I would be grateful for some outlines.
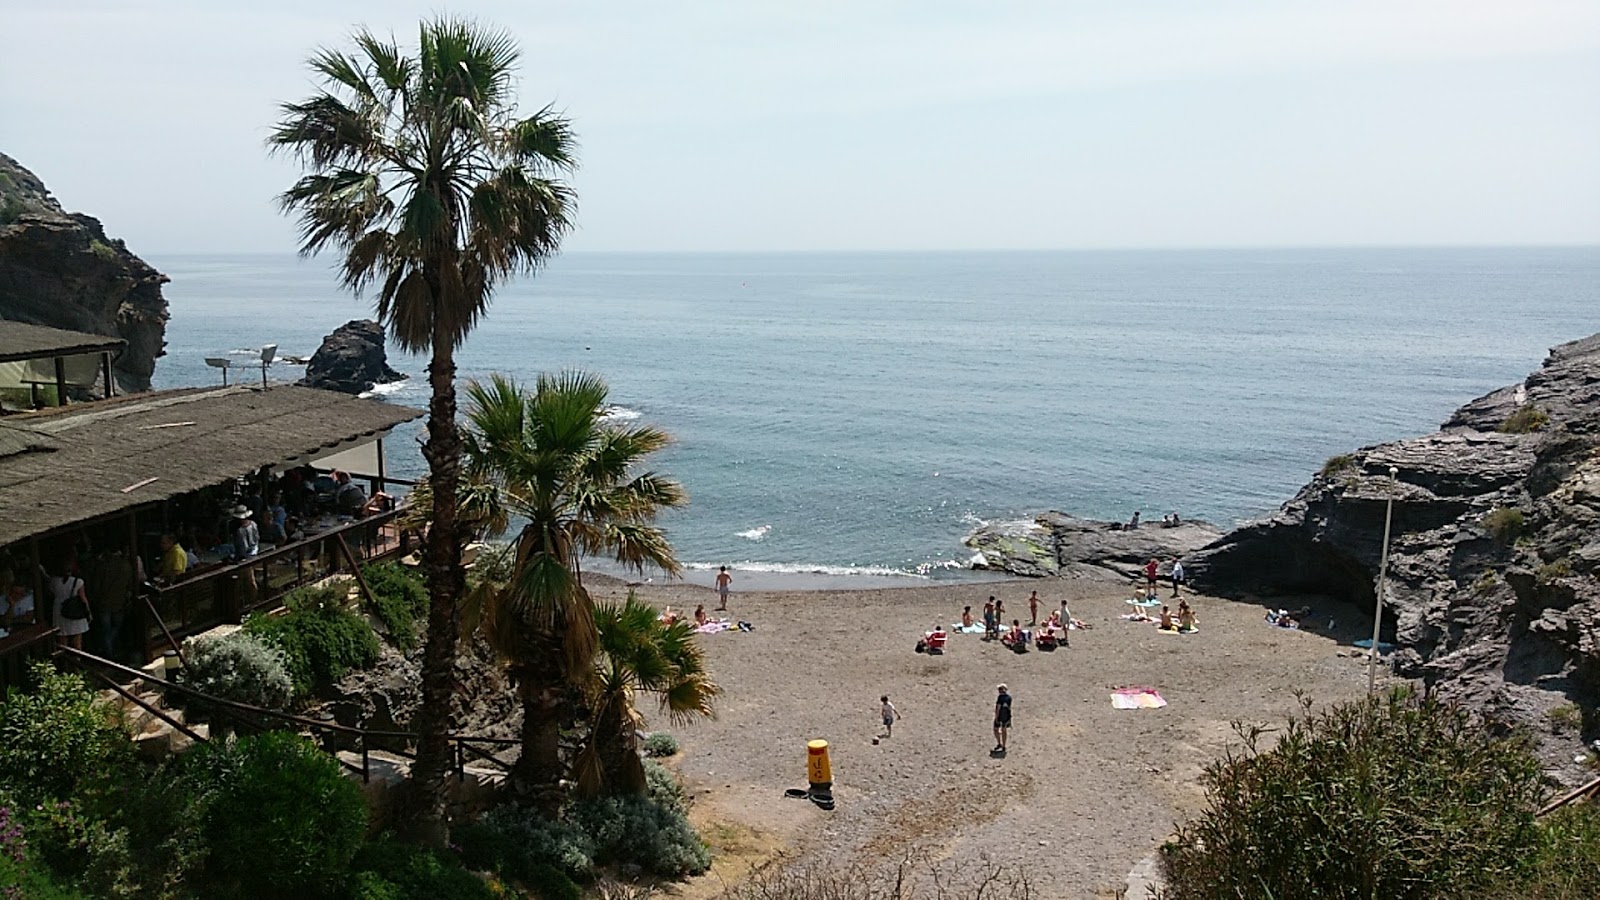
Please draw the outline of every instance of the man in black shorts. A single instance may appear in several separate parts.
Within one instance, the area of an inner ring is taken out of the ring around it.
[[[1011,723],[1012,699],[1008,693],[1006,684],[999,684],[997,690],[998,692],[995,705],[993,725],[994,735],[997,743],[994,752],[999,753],[1006,752],[1008,732]]]

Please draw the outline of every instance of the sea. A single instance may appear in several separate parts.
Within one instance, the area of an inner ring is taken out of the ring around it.
[[[684,483],[692,501],[661,520],[692,581],[708,582],[719,565],[731,567],[737,587],[887,585],[972,577],[963,538],[984,523],[1026,519],[1045,509],[1115,520],[1175,513],[1228,527],[1273,511],[1335,453],[1434,430],[1461,403],[1525,377],[1553,345],[1599,331],[1600,247],[1020,252],[701,254],[569,253],[534,276],[506,284],[458,356],[462,381],[498,372],[529,381],[542,372],[582,368],[608,380],[615,421],[658,425],[676,438],[651,467]],[[173,255],[146,258],[171,278],[167,352],[155,369],[158,388],[221,383],[204,358],[230,354],[246,365],[268,343],[282,355],[311,356],[324,336],[349,319],[371,317],[372,303],[340,289],[333,257]],[[390,348],[390,365],[413,376],[376,392],[387,402],[426,406],[425,359]],[[419,422],[387,441],[392,472],[422,477]],[[276,362],[266,376],[291,381],[303,372]]]

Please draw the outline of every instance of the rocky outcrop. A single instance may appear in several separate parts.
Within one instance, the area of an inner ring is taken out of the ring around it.
[[[340,327],[326,337],[307,365],[307,372],[301,384],[312,387],[358,394],[371,390],[375,385],[405,379],[407,375],[395,371],[387,365],[385,338],[382,326],[371,320],[353,320]]]
[[[0,318],[121,338],[128,346],[113,365],[118,385],[122,390],[148,390],[156,359],[163,354],[168,308],[160,289],[169,279],[129,252],[122,240],[107,237],[99,221],[87,215],[66,213],[37,177],[9,157],[0,153]]]
[[[1232,532],[1196,555],[1188,569],[1199,586],[1220,593],[1318,593],[1344,599],[1369,612],[1374,605],[1386,509],[1394,503],[1383,634],[1399,646],[1394,659],[1400,674],[1421,678],[1441,692],[1572,739],[1593,738],[1600,725],[1593,710],[1600,693],[1600,395],[1600,334],[1554,348],[1541,368],[1523,381],[1462,405],[1433,435],[1372,446],[1329,460],[1320,473],[1275,514]],[[1569,748],[1549,756],[1580,776]]]
[[[1095,521],[1049,511],[1028,522],[983,525],[965,540],[968,546],[980,552],[973,567],[999,570],[1028,577],[1058,576],[1072,578],[1123,581],[1140,575],[1149,558],[1160,559],[1163,576],[1167,573],[1170,559],[1183,558],[1216,540],[1222,532],[1205,521],[1191,521],[1172,526],[1156,522],[1129,529],[1121,523]]]

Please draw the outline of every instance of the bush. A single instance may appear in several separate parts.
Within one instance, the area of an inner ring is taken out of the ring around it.
[[[1509,415],[1498,427],[1498,431],[1505,433],[1522,434],[1534,432],[1542,429],[1550,422],[1549,414],[1535,405],[1524,405]]]
[[[1332,478],[1352,470],[1357,467],[1357,460],[1354,454],[1340,454],[1328,458],[1318,473],[1324,478]]]
[[[189,640],[185,642],[185,665],[181,678],[186,685],[209,695],[227,700],[275,709],[286,708],[293,698],[295,686],[289,672],[286,657],[282,650],[254,634],[240,631],[220,638]]]
[[[0,805],[0,897],[34,900],[81,900],[84,896],[57,883],[47,867],[35,863],[29,844],[30,835],[9,805]]]
[[[277,616],[255,613],[245,623],[244,630],[283,651],[297,698],[302,698],[337,680],[350,670],[370,668],[377,660],[380,650],[375,634],[367,622],[345,606],[346,591],[337,588],[295,590],[284,599],[288,614]]]
[[[476,822],[458,826],[453,832],[453,839],[461,848],[463,864],[473,869],[493,872],[509,880],[521,882],[538,889],[541,897],[552,900],[578,897],[580,893],[573,879],[587,881],[593,879],[595,847],[592,840],[574,825],[522,808],[508,805],[492,809]]]
[[[385,834],[362,847],[353,860],[352,867],[356,871],[350,891],[353,900],[491,900],[495,895],[484,881],[452,858],[423,847],[400,843]]]
[[[29,854],[54,873],[58,883],[82,890],[94,897],[107,898],[135,897],[140,895],[139,867],[130,848],[127,830],[96,817],[72,801],[56,801],[39,804],[25,818]]]
[[[687,811],[688,801],[681,782],[673,772],[654,760],[646,759],[643,763],[647,786],[647,795],[653,800],[661,805],[681,811]]]
[[[1523,886],[1514,896],[1527,900],[1589,900],[1595,896],[1597,875],[1600,871],[1600,803],[1591,801],[1567,806],[1551,814],[1540,823],[1539,844],[1528,865]]]
[[[365,566],[361,572],[374,597],[366,605],[367,610],[383,624],[391,642],[402,651],[411,651],[418,644],[418,621],[426,616],[429,596],[420,576],[408,568],[395,563],[383,563]]]
[[[325,895],[344,882],[352,858],[363,842],[368,812],[359,787],[341,773],[339,763],[301,736],[285,733],[269,733],[224,743],[213,742],[197,746],[180,760],[183,776],[203,800],[202,828],[209,848],[204,867],[209,896],[242,897],[296,897]]]
[[[1205,769],[1206,809],[1162,849],[1170,900],[1246,896],[1297,897],[1350,896],[1396,898],[1470,897],[1512,884],[1540,838],[1532,812],[1542,793],[1540,767],[1525,736],[1498,737],[1464,710],[1403,688],[1290,721],[1271,750],[1259,749],[1260,728],[1245,733],[1246,751],[1212,763]]]
[[[119,709],[98,699],[78,674],[59,673],[47,663],[38,662],[29,670],[34,687],[25,692],[12,689],[0,705],[0,790],[31,806],[47,799],[65,799],[76,795],[88,782],[122,771],[132,762],[132,749]]]
[[[662,803],[649,796],[617,796],[582,800],[573,805],[570,818],[594,842],[595,862],[604,865],[634,865],[653,874],[670,877],[702,874],[710,866],[710,851],[690,827],[684,810],[680,807]]]
[[[1550,585],[1572,574],[1572,566],[1570,560],[1565,558],[1543,564],[1537,567],[1535,571],[1535,578],[1537,583],[1543,585]]]
[[[678,741],[670,734],[663,732],[658,732],[648,735],[643,744],[643,750],[648,757],[667,757],[676,754],[679,749]]]
[[[1499,507],[1485,514],[1481,521],[1485,530],[1496,543],[1502,546],[1510,545],[1524,532],[1526,525],[1526,518],[1521,511],[1513,508]]]

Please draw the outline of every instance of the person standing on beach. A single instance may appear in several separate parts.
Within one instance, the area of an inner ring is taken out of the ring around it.
[[[1006,685],[1002,683],[997,686],[997,696],[994,709],[993,730],[996,741],[994,752],[1002,754],[1006,752],[1009,728],[1011,724],[1012,710],[1012,699],[1008,692]]]
[[[726,611],[730,592],[731,579],[726,566],[721,566],[715,583],[719,598],[719,605],[716,611]]]
[[[1037,590],[1030,591],[1030,596],[1027,601],[1030,612],[1030,626],[1036,626],[1038,623],[1038,611],[1040,600],[1037,595]]]
[[[990,596],[983,609],[983,617],[985,629],[985,637],[989,638],[998,634],[998,619],[995,609],[995,596]]]
[[[1179,597],[1180,587],[1184,580],[1185,576],[1184,570],[1180,560],[1175,558],[1172,564],[1170,576],[1172,584],[1172,597],[1176,598]]]
[[[890,701],[886,694],[880,697],[882,721],[885,729],[884,738],[892,737],[892,728],[894,723],[900,716],[896,708]]]
[[[1153,557],[1148,560],[1144,568],[1145,577],[1148,594],[1153,595],[1158,581],[1158,570],[1159,564],[1157,559]]]

